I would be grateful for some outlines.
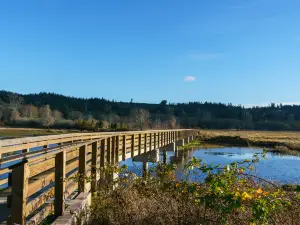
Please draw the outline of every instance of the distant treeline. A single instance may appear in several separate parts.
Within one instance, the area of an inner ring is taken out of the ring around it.
[[[24,95],[5,91],[0,91],[0,120],[2,125],[28,127],[79,128],[77,129],[96,130],[102,129],[115,130],[140,129],[151,128],[155,129],[166,128],[191,128],[214,129],[236,129],[279,130],[300,130],[300,106],[296,105],[291,106],[279,104],[279,105],[272,104],[266,107],[257,107],[247,108],[230,104],[204,102],[174,103],[168,103],[165,99],[159,104],[151,104],[143,103],[111,101],[103,98],[90,98],[90,99],[70,97],[53,93],[28,94]]]

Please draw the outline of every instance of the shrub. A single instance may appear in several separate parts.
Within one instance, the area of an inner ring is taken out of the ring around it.
[[[136,224],[237,224],[245,225],[253,224],[300,224],[300,203],[296,192],[286,192],[276,185],[256,176],[253,172],[255,164],[259,161],[260,156],[256,154],[252,161],[246,160],[223,166],[218,165],[214,166],[205,164],[199,159],[194,158],[184,166],[184,179],[176,180],[176,173],[178,169],[175,164],[164,164],[160,163],[144,177],[139,177],[127,171],[127,167],[108,166],[103,172],[109,177],[114,173],[119,173],[118,179],[108,181],[106,185],[102,185],[94,197],[93,203],[88,212],[90,220],[85,223],[92,224],[111,224],[115,225]]]

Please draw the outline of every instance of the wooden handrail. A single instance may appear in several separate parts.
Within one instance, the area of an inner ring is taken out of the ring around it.
[[[126,132],[82,133],[68,134],[26,138],[20,138],[0,141],[0,154],[17,152],[15,155],[7,155],[0,159],[1,166],[12,162],[12,166],[0,168],[0,174],[13,173],[7,180],[12,186],[0,191],[0,194],[11,193],[8,196],[8,205],[11,206],[11,215],[10,224],[16,223],[23,225],[26,223],[26,218],[32,214],[37,212],[39,207],[42,207],[51,198],[55,197],[55,201],[50,204],[54,207],[55,215],[59,216],[63,214],[65,209],[65,199],[68,197],[77,189],[79,193],[97,189],[97,185],[111,179],[111,175],[101,173],[97,176],[96,171],[108,164],[114,164],[129,157],[133,157],[161,147],[165,146],[178,140],[196,134],[198,130],[186,129],[177,129],[173,130],[157,130]],[[79,178],[77,183],[66,180],[67,175],[71,176],[78,174]],[[89,184],[85,178],[87,174],[91,176],[91,184]],[[38,147],[42,149],[32,151],[33,147]],[[39,216],[32,216],[37,219],[48,215]],[[58,146],[48,146],[55,143]],[[3,178],[2,182],[7,181]]]

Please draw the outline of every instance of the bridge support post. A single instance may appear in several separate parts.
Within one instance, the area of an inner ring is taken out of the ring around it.
[[[55,217],[61,216],[64,214],[65,208],[65,197],[64,199],[66,185],[65,181],[66,175],[66,151],[64,151],[57,154],[56,153],[55,160],[55,206],[54,204]]]
[[[12,171],[12,181],[11,202],[11,218],[9,222],[9,223],[14,224],[16,224],[25,225],[26,221],[26,210],[28,190],[28,182],[30,173],[29,168],[27,161],[24,161],[14,165],[11,167]]]
[[[167,152],[165,149],[163,152],[163,164],[167,164]]]
[[[111,139],[112,142],[111,147],[111,162],[110,160],[111,164],[114,164],[115,162],[115,157],[116,159],[115,154],[116,150],[115,152],[116,146],[116,136],[113,136]]]
[[[105,182],[105,172],[103,170],[105,166],[105,151],[106,143],[106,139],[102,139],[104,140],[101,140],[101,144],[100,157],[100,184],[104,184]]]
[[[116,185],[118,185],[114,183],[117,178],[118,178],[119,174],[113,171],[110,171],[106,173],[106,184],[108,184],[110,188],[111,186],[113,189],[117,187]],[[119,165],[117,164],[114,166],[118,167]]]
[[[185,140],[183,139],[182,138],[180,146],[182,146],[182,148],[185,144]]]
[[[145,133],[144,136],[144,153],[146,153],[148,149],[147,148],[147,133]]]
[[[126,159],[126,147],[127,149],[126,144],[126,135],[123,136],[122,152],[122,160],[125,161]]]
[[[152,149],[152,133],[150,133],[150,137],[149,146],[149,151],[153,150]]]
[[[86,181],[85,177],[86,173],[86,167],[87,149],[87,145],[83,145],[85,146],[80,147],[79,152],[79,178],[78,189],[79,193],[84,192],[85,192],[86,188]]]
[[[137,137],[139,137],[138,140],[138,155],[142,154],[141,153],[142,145],[142,134],[138,134],[140,135]]]
[[[106,158],[107,164],[111,164],[112,162],[111,158],[112,159],[111,153],[112,154],[111,138],[109,137],[106,142],[107,142],[106,145],[107,145],[106,154],[107,157]]]
[[[143,177],[147,177],[148,175],[148,162],[143,162]]]
[[[116,136],[115,151],[115,161],[114,159],[115,163],[119,163],[119,154],[120,140],[120,136],[118,136],[120,135]]]
[[[91,171],[91,179],[92,177],[91,184],[91,191],[94,192],[97,190],[97,161],[98,147],[98,143],[97,141],[93,143],[92,144],[92,154]]]

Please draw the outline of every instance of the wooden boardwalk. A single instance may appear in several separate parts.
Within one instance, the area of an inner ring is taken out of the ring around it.
[[[5,186],[0,192],[0,222],[7,221],[8,224],[38,224],[54,210],[56,218],[64,214],[67,201],[75,194],[95,192],[100,179],[105,179],[97,174],[96,170],[110,164],[116,164],[123,160],[137,156],[162,147],[197,134],[197,130],[183,129],[176,130],[154,130],[134,132],[80,133],[11,139],[5,140],[0,140],[0,162],[1,166],[0,171],[0,184]],[[82,176],[87,175],[93,177],[90,183],[84,179],[81,179],[77,182],[66,178],[77,175]]]

